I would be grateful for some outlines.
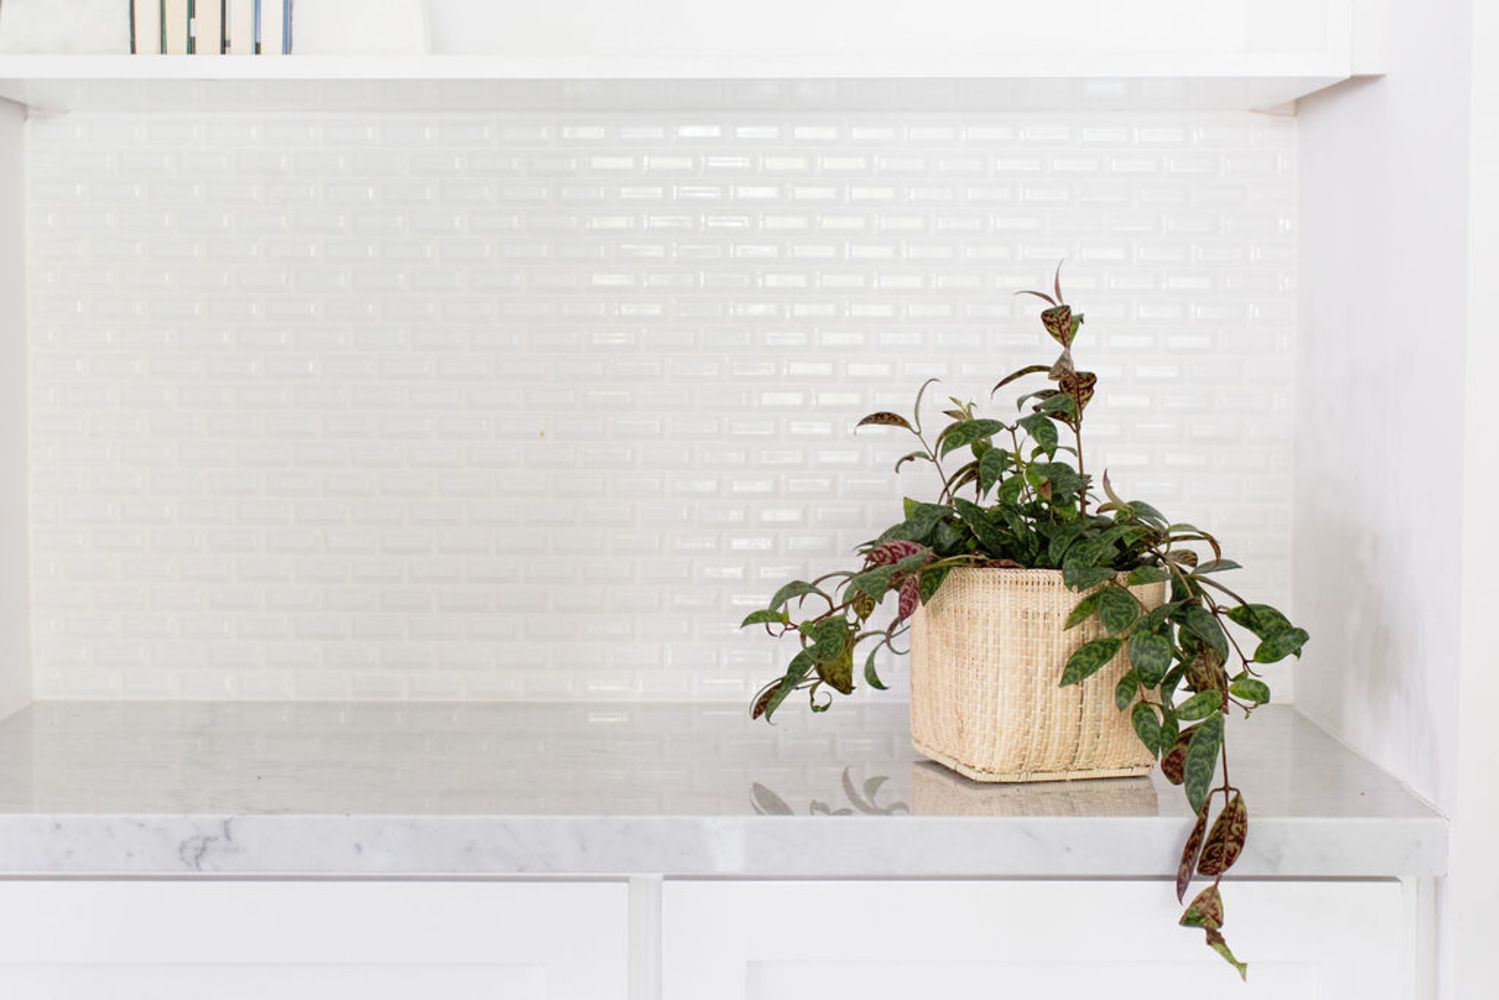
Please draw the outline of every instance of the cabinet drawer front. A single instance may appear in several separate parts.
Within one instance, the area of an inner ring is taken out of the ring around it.
[[[623,883],[385,882],[79,882],[0,882],[0,995],[40,1000],[197,1000],[205,996],[235,1000],[272,996],[294,1000],[350,996],[371,1000],[432,996],[452,1000],[600,1000],[625,1000],[628,980],[628,889]]]
[[[683,882],[670,882],[663,889],[663,1000],[825,1000],[829,996],[857,996],[862,1000],[1044,997],[1048,1000],[1159,1000],[1164,996],[1221,997],[1248,1000],[1406,1000],[1414,942],[1408,940],[1404,890],[1398,882],[1260,882],[1227,884],[1224,891],[1230,943],[1251,965],[1247,984],[1203,944],[1201,932],[1175,927],[1180,908],[1165,882]]]

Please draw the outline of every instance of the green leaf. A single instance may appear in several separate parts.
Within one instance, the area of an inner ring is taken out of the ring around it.
[[[1213,614],[1200,605],[1190,604],[1181,609],[1176,618],[1188,632],[1196,636],[1217,654],[1220,663],[1228,658],[1228,644],[1226,635]]]
[[[1133,587],[1148,585],[1163,582],[1168,578],[1169,574],[1164,570],[1155,566],[1139,566],[1129,572],[1125,585]]]
[[[1247,964],[1238,960],[1231,951],[1225,939],[1219,931],[1209,929],[1205,932],[1207,944],[1235,969],[1240,975],[1242,981],[1247,981]]]
[[[1262,639],[1270,635],[1293,627],[1290,621],[1280,612],[1271,606],[1260,604],[1245,604],[1233,608],[1225,613],[1230,620],[1252,632]]]
[[[955,498],[954,505],[963,523],[970,529],[981,546],[996,558],[1003,558],[1006,554],[1008,547],[1005,537],[994,525],[982,508],[966,500]]]
[[[891,577],[896,567],[889,565],[882,565],[856,575],[850,579],[848,585],[850,589],[866,594],[878,603],[888,591]]]
[[[1128,503],[1137,516],[1149,521],[1158,527],[1163,527],[1167,524],[1167,520],[1158,509],[1143,501],[1133,500]]]
[[[867,657],[863,670],[865,681],[872,687],[879,690],[887,690],[887,686],[879,679],[875,666],[875,660],[879,647],[877,646]]]
[[[1067,686],[1078,683],[1095,673],[1113,658],[1122,646],[1122,640],[1114,638],[1103,638],[1084,644],[1067,660],[1059,686]]]
[[[1006,425],[991,418],[965,421],[951,425],[941,435],[939,443],[939,455],[945,456],[956,449],[970,445],[979,440],[990,437],[1005,430]]]
[[[1216,768],[1223,732],[1223,718],[1221,714],[1213,714],[1194,728],[1192,737],[1188,746],[1184,768],[1186,797],[1194,812],[1201,812],[1206,801]]]
[[[1160,722],[1153,706],[1144,702],[1135,704],[1131,714],[1131,722],[1136,733],[1142,744],[1151,751],[1153,757],[1159,755],[1160,745]]]
[[[1271,699],[1271,692],[1267,684],[1246,674],[1241,674],[1230,682],[1230,693],[1240,699],[1257,704],[1268,703]]]
[[[1011,461],[1010,453],[998,448],[994,448],[984,453],[979,463],[979,483],[981,492],[987,494],[1003,476]]]
[[[1120,679],[1116,686],[1115,693],[1116,707],[1121,711],[1127,708],[1136,697],[1139,691],[1140,682],[1134,670],[1126,672]]]
[[[1066,393],[1059,393],[1043,400],[1039,405],[1039,412],[1050,415],[1073,416],[1076,411],[1076,403],[1072,396]]]
[[[1049,561],[1054,565],[1060,565],[1069,548],[1081,535],[1085,529],[1084,524],[1074,523],[1065,526],[1055,532],[1048,541],[1047,552]]]
[[[1024,429],[1037,446],[1047,453],[1054,453],[1058,443],[1058,435],[1056,426],[1049,416],[1042,414],[1032,414],[1017,421],[1018,426]]]
[[[816,663],[816,669],[819,677],[826,683],[842,694],[851,694],[854,689],[853,676],[853,650],[851,645],[847,645],[832,660]]]
[[[1134,597],[1121,587],[1116,584],[1107,586],[1098,591],[1098,616],[1110,634],[1118,634],[1128,628],[1139,616],[1139,606]]]
[[[1174,709],[1178,718],[1184,721],[1195,721],[1206,718],[1219,710],[1221,706],[1222,698],[1219,692],[1215,690],[1198,692]]]
[[[1229,571],[1243,568],[1240,564],[1232,560],[1222,559],[1215,559],[1197,566],[1194,572],[1199,575]]]
[[[1064,566],[1064,582],[1074,590],[1085,590],[1111,580],[1116,576],[1115,571],[1108,567],[1088,567],[1075,567],[1070,571]]]
[[[1082,480],[1072,467],[1063,462],[1032,463],[1026,471],[1033,484],[1050,483],[1053,501],[1062,502],[1079,492],[1082,487]]]
[[[1309,635],[1305,630],[1298,628],[1292,628],[1269,635],[1259,644],[1253,656],[1255,662],[1267,664],[1277,662],[1289,655],[1294,655],[1299,658],[1302,648],[1309,639]]]
[[[945,555],[951,555],[956,554],[958,550],[966,541],[966,536],[954,521],[944,520],[938,522],[932,536],[931,543],[933,548]]]
[[[789,620],[784,612],[762,609],[750,613],[741,624],[740,628],[760,624],[787,624]]]
[[[930,550],[923,548],[922,550],[902,558],[895,563],[893,567],[895,575],[900,576],[908,575],[917,571],[932,560],[933,556]]]
[[[1163,636],[1151,633],[1136,631],[1129,639],[1128,652],[1130,661],[1142,684],[1148,689],[1157,687],[1168,670],[1172,661],[1173,653],[1170,641]]]
[[[1163,753],[1173,746],[1178,737],[1180,724],[1176,713],[1171,708],[1164,708],[1159,741],[1159,749]]]
[[[1085,621],[1094,614],[1097,604],[1097,592],[1084,597],[1074,606],[1064,624],[1064,630],[1070,630]]]
[[[1180,606],[1176,604],[1164,604],[1148,611],[1138,619],[1132,628],[1132,632],[1158,632],[1161,627]]]
[[[1084,590],[1111,579],[1116,575],[1111,567],[1097,565],[1105,556],[1102,547],[1092,542],[1073,544],[1063,561],[1062,567],[1064,584],[1075,590]]]
[[[812,639],[813,644],[809,651],[816,662],[827,663],[837,658],[844,652],[850,633],[847,621],[840,617],[824,619],[812,624],[809,630],[805,625],[802,631]]]
[[[789,583],[779,589],[772,598],[769,604],[769,610],[778,610],[790,600],[811,595],[826,596],[821,590],[809,583],[797,580]]]
[[[889,533],[891,537],[926,543],[930,535],[943,518],[951,514],[951,509],[944,505],[912,502],[907,504],[906,518],[895,532]]]
[[[785,699],[805,678],[815,665],[811,653],[803,649],[792,660],[785,675],[765,703],[763,714],[768,722],[774,713]]]
[[[920,601],[924,606],[938,591],[947,577],[951,567],[942,566],[921,573],[918,582],[918,590]]]

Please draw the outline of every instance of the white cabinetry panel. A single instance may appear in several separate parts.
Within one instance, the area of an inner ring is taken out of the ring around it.
[[[424,997],[464,1000],[625,1000],[628,978],[628,910],[625,884],[515,883],[185,882],[0,882],[0,996],[42,1000],[245,1000],[266,997],[293,1000],[357,997],[366,1000]]]
[[[1178,912],[1170,888],[1163,882],[1035,882],[672,882],[663,892],[663,1000],[823,1000],[830,995],[886,1000],[1044,997],[1048,1000],[1158,1000],[1165,995],[1244,1000],[1400,1000],[1412,996],[1402,888],[1397,882],[1235,883],[1225,887],[1230,942],[1251,965],[1247,984],[1202,944],[1201,934],[1173,926]]]

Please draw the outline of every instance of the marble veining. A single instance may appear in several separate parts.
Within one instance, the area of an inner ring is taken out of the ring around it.
[[[112,703],[42,702],[0,723],[0,872],[12,874],[340,874],[359,875],[636,874],[756,876],[1160,876],[1170,874],[1190,820],[1181,792],[1159,777],[1022,785],[979,785],[921,759],[910,748],[903,704],[841,705],[821,718],[788,711],[776,727],[750,722],[738,706],[669,704]],[[1264,876],[1378,877],[1439,874],[1445,865],[1446,822],[1400,785],[1288,708],[1271,708],[1247,725],[1232,725],[1233,775],[1252,808],[1251,838],[1238,872]]]

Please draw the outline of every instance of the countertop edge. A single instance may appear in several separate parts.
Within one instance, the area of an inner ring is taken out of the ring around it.
[[[54,815],[0,814],[0,877],[93,876],[270,876],[391,877],[404,876],[652,876],[716,878],[1151,878],[1172,876],[1191,819],[1156,816],[1084,817],[649,816],[319,815]],[[1255,820],[1235,876],[1306,879],[1431,877],[1446,871],[1447,820],[1434,816],[1397,818],[1264,818]]]

